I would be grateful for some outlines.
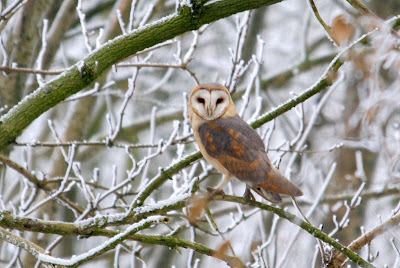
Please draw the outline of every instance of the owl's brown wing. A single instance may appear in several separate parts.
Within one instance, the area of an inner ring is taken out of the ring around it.
[[[237,115],[232,117],[221,118],[203,123],[199,128],[199,135],[206,151],[211,157],[215,158],[231,173],[237,178],[244,182],[258,192],[273,192],[296,196],[302,195],[301,190],[284,177],[271,163],[265,151],[265,146],[262,140],[253,128]]]
[[[253,128],[246,123],[243,119],[238,116],[221,118],[202,124],[199,128],[199,135],[204,146],[208,154],[216,159],[231,173],[240,180],[250,184],[257,184],[265,182],[267,175],[271,170],[270,162],[265,152],[265,145],[260,137]]]

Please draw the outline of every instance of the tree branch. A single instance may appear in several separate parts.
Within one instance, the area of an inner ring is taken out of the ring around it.
[[[45,253],[45,250],[37,245],[14,234],[0,227],[0,239],[26,250],[31,254],[36,257],[41,253]]]

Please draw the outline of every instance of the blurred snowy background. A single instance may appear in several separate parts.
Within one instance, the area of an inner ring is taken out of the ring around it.
[[[1,211],[9,211],[15,217],[74,223],[100,215],[120,217],[130,209],[132,202],[151,180],[160,176],[164,170],[197,150],[187,118],[187,96],[196,84],[216,81],[229,87],[238,110],[243,112],[243,118],[250,122],[317,83],[337,54],[341,53],[343,63],[332,86],[259,128],[258,132],[265,140],[270,158],[282,172],[301,188],[305,194],[297,200],[311,223],[345,245],[399,214],[400,150],[400,38],[390,29],[399,30],[400,3],[396,0],[387,1],[369,0],[364,2],[377,17],[365,15],[343,0],[316,0],[315,4],[321,17],[340,41],[340,46],[334,43],[318,21],[308,1],[289,0],[238,14],[201,27],[198,31],[186,33],[124,60],[102,74],[93,84],[62,102],[35,120],[3,154],[27,170],[51,190],[44,191],[7,165],[0,166]],[[92,50],[126,31],[138,28],[174,13],[176,9],[176,0],[103,0],[79,1],[15,0],[1,2],[0,28],[1,32],[0,116],[5,114],[25,96],[86,56]],[[251,267],[322,267],[321,259],[315,238],[295,225],[271,213],[254,207],[221,201],[212,201],[209,206],[212,217],[219,228],[217,233],[209,216],[202,216],[194,222],[189,219],[186,206],[170,207],[154,213],[168,215],[171,223],[144,230],[139,234],[154,235],[169,235],[173,230],[180,239],[199,243],[228,255],[234,255],[225,242],[230,242],[236,256]],[[226,267],[225,262],[189,249],[143,243],[134,238],[125,240],[113,249],[84,263],[82,267],[205,267]],[[40,246],[53,256],[66,259],[89,251],[109,239],[103,234],[58,233],[13,227],[2,219],[0,225],[15,235]],[[165,202],[178,202],[180,197],[188,201],[193,179],[200,177],[200,189],[194,194],[201,197],[206,186],[216,186],[222,177],[202,159],[175,173],[144,200],[149,209],[161,208]],[[378,267],[400,267],[400,231],[398,222],[357,252]],[[24,250],[0,240],[0,267],[37,267],[46,266]],[[224,190],[229,195],[243,196],[244,184],[233,180]],[[111,224],[102,228],[125,231],[130,225]],[[285,200],[282,207],[299,216],[290,200]],[[327,245],[324,250],[329,260],[336,253]],[[61,195],[77,206],[68,206],[58,200]],[[38,69],[56,72],[35,74]]]

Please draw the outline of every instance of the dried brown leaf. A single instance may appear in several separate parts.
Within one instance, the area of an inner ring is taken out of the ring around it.
[[[230,242],[229,241],[225,241],[215,252],[213,255],[215,257],[221,259],[223,258],[223,255],[225,255],[229,249]]]
[[[340,15],[334,18],[331,28],[333,37],[338,41],[340,45],[344,43],[348,43],[353,37],[355,32],[355,28],[352,24],[348,23],[346,18],[344,15]]]
[[[188,207],[188,220],[191,222],[197,221],[203,213],[206,208],[208,205],[209,201],[208,197],[193,197]]]

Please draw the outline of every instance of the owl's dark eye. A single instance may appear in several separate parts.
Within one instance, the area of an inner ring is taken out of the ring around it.
[[[197,100],[198,102],[204,104],[205,102],[204,98],[198,97]]]
[[[216,104],[219,104],[223,102],[223,98],[218,98],[216,102]]]

